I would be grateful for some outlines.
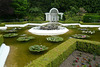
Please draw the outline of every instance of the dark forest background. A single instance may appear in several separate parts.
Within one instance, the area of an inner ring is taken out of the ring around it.
[[[44,18],[45,14],[43,13],[49,12],[50,9],[54,7],[58,9],[59,11],[65,13],[63,14],[68,15],[69,13],[70,17],[77,15],[81,15],[79,14],[81,10],[82,13],[82,11],[88,13],[100,13],[100,0],[0,0],[0,21],[2,18],[2,20],[6,19],[4,20],[9,19],[20,19],[35,20],[45,20]]]

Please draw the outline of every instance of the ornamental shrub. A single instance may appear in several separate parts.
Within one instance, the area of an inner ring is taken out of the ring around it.
[[[25,37],[20,37],[16,40],[19,41],[23,41],[21,42],[32,40],[30,39],[34,39],[34,37],[32,36],[23,36]]]
[[[7,33],[9,34],[4,34],[3,36],[8,38],[11,37],[15,37],[19,35],[16,33]]]
[[[18,31],[16,30],[6,30],[3,32],[10,33],[16,33]]]
[[[34,46],[30,46],[29,49],[31,52],[39,52],[44,51],[48,49],[48,47],[41,45],[32,45]]]
[[[82,34],[76,34],[71,36],[74,38],[82,39],[86,38],[89,38],[90,36]]]
[[[55,36],[51,36],[53,37],[47,37],[47,40],[51,42],[59,42],[63,41],[63,38],[61,37]]]
[[[83,21],[86,22],[99,22],[100,20],[100,15],[84,15],[83,17]]]
[[[94,29],[93,31],[89,30],[87,31],[82,31],[83,34],[94,34],[95,33]]]

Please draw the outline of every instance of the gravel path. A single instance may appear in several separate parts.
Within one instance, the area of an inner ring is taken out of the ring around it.
[[[100,56],[96,56],[96,58],[97,59],[93,60],[94,55],[87,53],[78,51],[74,51],[61,65],[58,67],[100,67]],[[90,63],[87,63],[87,61],[88,61],[91,60]],[[80,57],[80,55],[81,55],[81,56]],[[72,66],[72,64],[73,64],[73,65]]]

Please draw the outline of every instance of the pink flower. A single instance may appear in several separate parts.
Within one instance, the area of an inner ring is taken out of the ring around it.
[[[40,48],[41,50],[43,49],[41,48]]]

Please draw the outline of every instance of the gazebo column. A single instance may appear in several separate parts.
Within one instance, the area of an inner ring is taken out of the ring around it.
[[[64,14],[61,14],[61,19],[64,17],[62,15]]]
[[[46,13],[46,21],[49,20],[47,19],[48,15]]]

